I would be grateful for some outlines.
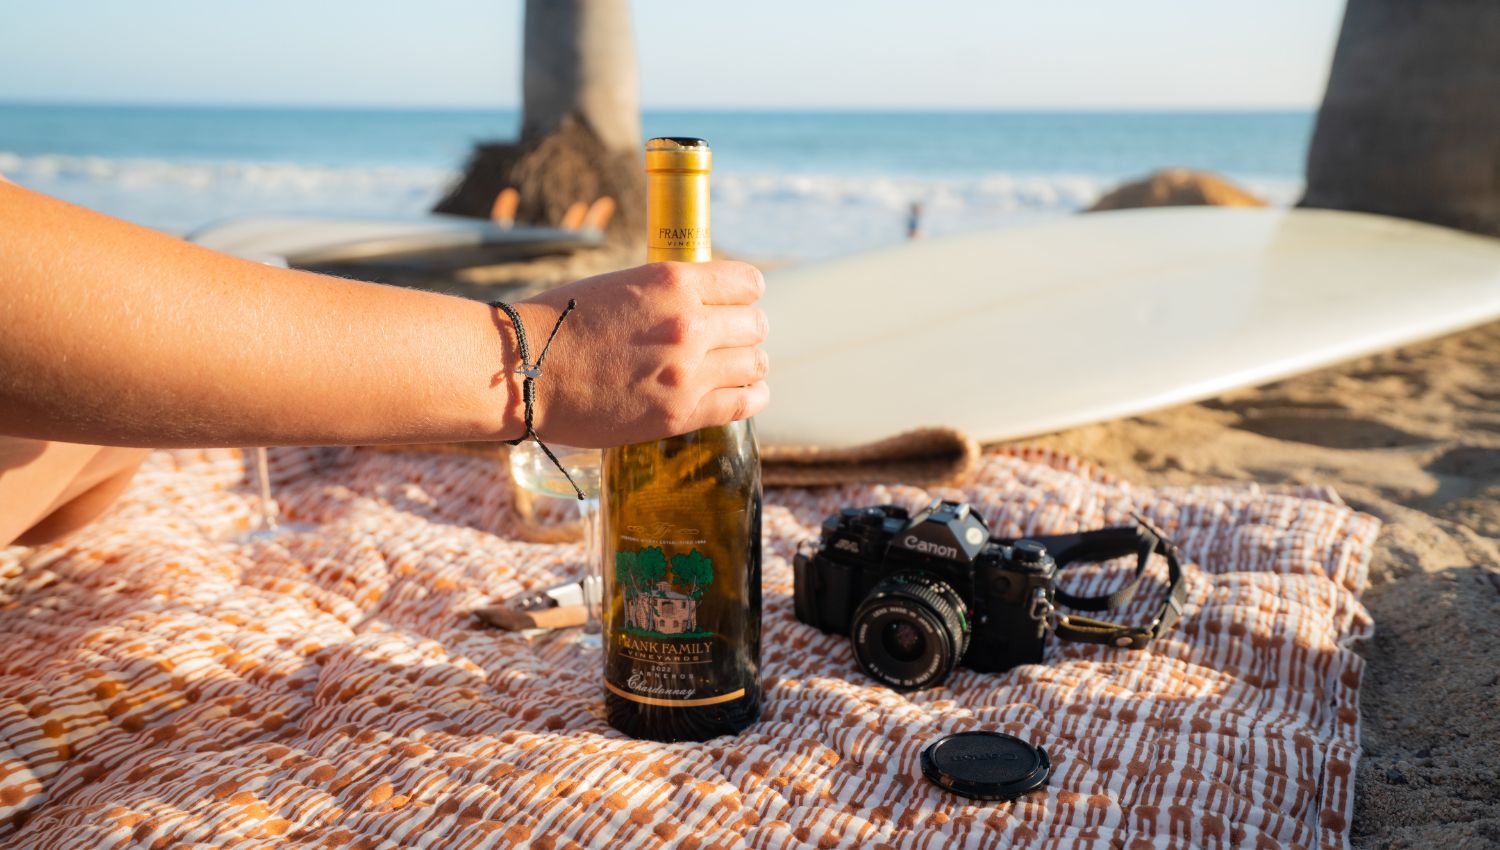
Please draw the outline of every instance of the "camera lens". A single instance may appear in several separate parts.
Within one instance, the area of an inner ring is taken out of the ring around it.
[[[899,661],[906,662],[915,661],[926,652],[927,644],[921,633],[912,623],[905,621],[891,621],[883,628],[881,637],[885,653]]]
[[[912,691],[940,684],[958,663],[967,647],[970,632],[962,599],[946,582],[921,573],[899,573],[885,578],[877,584],[855,612],[851,632],[851,639],[856,658],[868,675],[895,689]]]

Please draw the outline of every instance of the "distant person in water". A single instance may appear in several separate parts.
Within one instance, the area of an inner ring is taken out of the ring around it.
[[[924,235],[921,222],[923,213],[923,205],[919,202],[912,202],[910,206],[907,222],[907,239],[912,240],[920,238]]]
[[[444,295],[275,268],[212,251],[21,188],[0,179],[0,303],[5,305],[5,329],[0,335],[0,545],[47,543],[74,531],[102,512],[124,490],[149,448],[399,443],[514,439],[524,433],[516,334],[507,316],[486,304]],[[752,416],[767,405],[766,317],[754,304],[764,290],[760,272],[744,263],[719,261],[701,264],[657,263],[584,279],[515,303],[535,357],[568,299],[578,304],[557,335],[537,383],[535,430],[542,438],[576,446],[601,447],[654,439]]]

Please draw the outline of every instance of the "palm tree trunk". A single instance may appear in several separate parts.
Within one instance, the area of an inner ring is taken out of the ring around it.
[[[639,243],[644,231],[644,184],[636,65],[628,0],[527,0],[525,8],[521,139],[514,143],[490,142],[477,145],[460,179],[434,208],[439,212],[486,217],[497,194],[508,186],[517,188],[520,198],[517,221],[555,226],[569,207],[609,195],[615,202],[615,212],[606,231],[612,243]]]
[[[591,129],[607,151],[636,151],[641,145],[637,74],[628,3],[624,0],[528,0],[525,6],[522,141],[535,139],[557,131],[570,115]]]
[[[1326,91],[1308,154],[1306,192],[1300,206],[1354,210],[1410,218],[1500,237],[1500,3],[1495,0],[1348,0]]]

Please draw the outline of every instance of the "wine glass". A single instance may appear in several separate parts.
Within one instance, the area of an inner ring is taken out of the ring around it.
[[[596,449],[585,449],[555,444],[549,446],[585,498],[580,500],[569,481],[533,440],[513,446],[510,452],[511,475],[517,486],[531,494],[554,499],[566,499],[576,504],[582,532],[583,564],[579,580],[586,617],[581,644],[596,649],[602,644],[601,602],[602,584],[599,532],[599,496],[602,453]]]
[[[257,511],[256,523],[241,537],[246,540],[274,538],[283,531],[277,520],[278,506],[272,499],[268,462],[268,450],[264,446],[241,451],[253,451],[253,462]]]

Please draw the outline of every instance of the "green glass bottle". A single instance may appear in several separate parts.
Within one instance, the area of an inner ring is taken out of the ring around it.
[[[759,457],[752,422],[746,420],[660,440],[605,450],[601,484],[604,579],[603,603],[605,700],[610,725],[634,737],[662,741],[697,741],[738,732],[758,719],[760,710],[761,518],[762,496]],[[710,259],[708,180],[712,153],[701,139],[663,138],[647,142],[648,260],[698,262]]]

